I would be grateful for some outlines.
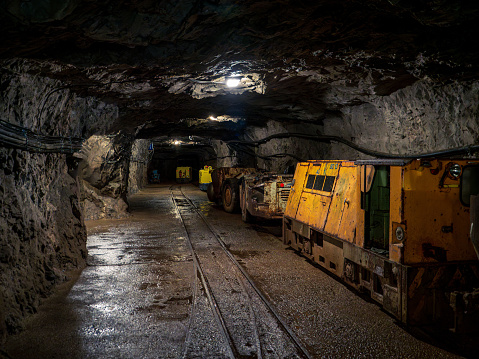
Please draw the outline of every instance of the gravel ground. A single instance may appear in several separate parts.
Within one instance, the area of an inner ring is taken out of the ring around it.
[[[186,357],[224,357],[222,338],[201,287],[195,291],[194,263],[186,241],[185,234],[171,199],[168,185],[155,185],[145,189],[130,199],[132,215],[128,219],[91,221],[87,222],[88,230],[89,267],[60,287],[57,294],[44,302],[38,313],[26,322],[27,330],[7,341],[6,351],[13,358],[179,358],[186,352]],[[189,184],[182,189],[199,207],[240,263],[315,358],[433,358],[453,358],[459,356],[412,335],[400,326],[378,306],[366,300],[282,244],[279,224],[264,223],[249,225],[242,223],[240,214],[229,214],[207,201],[206,194]],[[193,331],[187,341],[186,336],[191,325],[204,328],[203,332]],[[191,315],[195,303],[195,315]]]

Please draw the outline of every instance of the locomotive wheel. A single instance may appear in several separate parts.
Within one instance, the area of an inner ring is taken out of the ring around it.
[[[246,198],[246,191],[244,185],[242,185],[240,186],[241,192],[241,197],[243,205],[241,208],[242,220],[246,223],[251,223],[254,221],[254,217],[251,215],[247,209]]]
[[[239,200],[239,190],[238,181],[235,179],[227,179],[224,183],[222,190],[222,197],[223,207],[226,212],[231,213],[236,212],[240,209]]]

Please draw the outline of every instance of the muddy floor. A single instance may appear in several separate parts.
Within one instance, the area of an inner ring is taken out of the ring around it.
[[[155,185],[147,188],[130,198],[131,215],[128,219],[88,221],[88,267],[59,289],[58,293],[43,304],[39,312],[28,320],[24,332],[8,340],[6,350],[11,358],[155,358],[212,357],[210,353],[220,353],[217,357],[228,357],[221,349],[221,334],[208,312],[205,304],[204,315],[195,319],[203,329],[202,333],[189,334],[195,278],[194,265],[185,232],[171,197],[168,185]],[[281,243],[280,222],[248,224],[242,222],[240,214],[228,214],[208,201],[205,193],[190,185],[184,185],[183,190],[196,204],[236,258],[314,358],[449,358],[460,357],[458,350],[453,344],[438,340],[417,331],[412,334],[403,328],[378,306],[355,293]]]

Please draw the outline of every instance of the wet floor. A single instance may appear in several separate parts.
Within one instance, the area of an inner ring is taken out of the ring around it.
[[[188,337],[195,279],[194,263],[176,210],[167,185],[154,185],[131,197],[131,215],[128,219],[88,221],[88,266],[73,281],[62,286],[54,297],[50,298],[28,322],[26,331],[8,341],[6,351],[13,358],[161,358],[201,357],[202,351],[186,350],[185,346],[195,346],[195,337]],[[276,224],[250,225],[242,223],[240,214],[229,214],[207,201],[206,194],[190,184],[182,188],[199,208],[249,275],[303,343],[313,358],[341,358],[345,357],[366,358],[453,358],[459,356],[408,333],[376,305],[365,300],[282,244]],[[205,308],[205,315],[197,319],[204,330],[200,343],[208,342],[213,349],[221,340],[219,331]]]

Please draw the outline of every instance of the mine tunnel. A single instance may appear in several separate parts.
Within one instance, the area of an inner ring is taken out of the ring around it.
[[[378,358],[476,357],[479,346],[479,119],[479,6],[473,1],[344,0],[290,1],[158,1],[14,0],[0,2],[0,358]]]

